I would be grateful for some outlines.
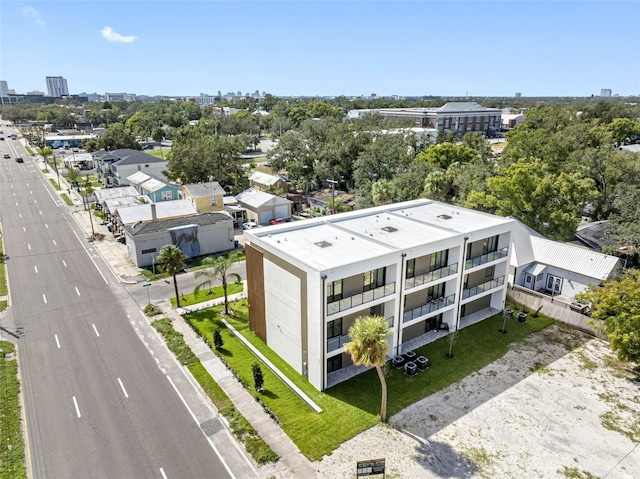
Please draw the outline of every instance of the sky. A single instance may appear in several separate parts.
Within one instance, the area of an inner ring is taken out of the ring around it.
[[[640,1],[428,1],[212,1],[123,1],[1,0],[0,5],[0,78],[19,94],[36,90],[46,92],[45,76],[64,76],[71,94],[117,92],[151,95],[185,96],[259,90],[279,96],[300,95],[358,95],[512,96],[518,91],[524,96],[597,96],[604,87],[622,96],[640,94]]]

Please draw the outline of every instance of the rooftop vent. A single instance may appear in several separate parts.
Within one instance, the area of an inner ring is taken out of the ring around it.
[[[325,248],[330,246],[332,245],[330,242],[324,240],[314,243],[317,246],[321,248]]]
[[[440,214],[442,215],[438,215],[437,217],[444,220],[448,220],[452,217],[446,214]]]
[[[392,233],[397,231],[397,228],[390,226],[385,226],[387,227],[383,227],[382,230],[387,232]]]

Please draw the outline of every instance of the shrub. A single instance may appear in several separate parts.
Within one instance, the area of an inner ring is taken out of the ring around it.
[[[262,371],[260,365],[255,361],[252,365],[252,370],[255,390],[258,392],[263,392],[264,379]]]

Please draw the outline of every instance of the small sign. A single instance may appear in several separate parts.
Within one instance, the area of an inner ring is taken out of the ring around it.
[[[380,474],[385,475],[385,460],[383,457],[382,459],[378,459],[362,461],[357,461],[357,472],[356,470],[357,477],[371,476]]]
[[[146,287],[152,286],[151,285],[151,283],[146,283],[141,286]]]

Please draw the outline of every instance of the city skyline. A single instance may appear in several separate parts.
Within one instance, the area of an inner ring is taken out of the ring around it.
[[[524,96],[598,96],[604,88],[619,96],[640,95],[640,35],[635,24],[640,16],[639,2],[430,2],[215,2],[91,2],[91,9],[83,8],[88,2],[42,2],[22,3],[10,1],[1,4],[0,76],[15,92],[46,91],[45,76],[61,76],[68,80],[70,94],[116,92],[144,95],[196,96],[201,93],[266,91],[277,96],[367,96],[374,92],[379,96],[512,96],[518,91]]]

